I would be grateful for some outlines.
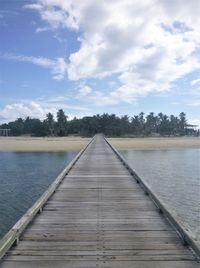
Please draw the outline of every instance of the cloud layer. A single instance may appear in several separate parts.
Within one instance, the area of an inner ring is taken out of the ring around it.
[[[56,119],[56,117],[57,111],[60,109],[64,109],[69,119],[71,119],[75,116],[78,118],[80,118],[87,115],[92,115],[91,111],[87,108],[82,107],[77,105],[71,105],[67,104],[68,99],[64,96],[56,96],[58,97],[50,98],[42,98],[34,100],[22,100],[15,103],[9,104],[7,104],[4,108],[0,109],[0,124],[2,123],[16,120],[18,118],[25,118],[28,116],[32,118],[38,118],[43,120],[49,112],[53,114]]]
[[[76,52],[71,54],[69,58],[69,63],[67,67],[68,77],[71,80],[76,80],[94,78],[100,79],[114,75],[117,77],[118,86],[107,95],[99,91],[93,91],[87,92],[91,99],[107,104],[116,103],[122,101],[131,103],[136,97],[143,96],[152,92],[161,92],[169,90],[176,80],[200,68],[200,63],[198,57],[200,42],[200,33],[199,29],[200,21],[200,2],[195,0],[158,0],[134,0],[109,0],[96,1],[90,0],[83,1],[79,0],[70,0],[66,1],[60,0],[39,0],[24,7],[36,10],[48,27],[55,28],[67,28],[79,33],[80,49]]]
[[[16,61],[29,63],[40,66],[44,68],[50,69],[53,75],[53,79],[57,80],[61,80],[66,76],[67,72],[67,65],[65,62],[64,58],[58,58],[55,60],[50,59],[42,57],[38,57],[19,55],[9,54],[5,54],[1,55],[0,53],[0,58],[3,59],[11,60]]]

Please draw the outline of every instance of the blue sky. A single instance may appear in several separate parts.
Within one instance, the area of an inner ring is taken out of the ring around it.
[[[70,118],[106,112],[132,116],[142,111],[146,113],[152,112],[178,115],[182,111],[186,112],[189,123],[200,124],[200,23],[200,2],[195,0],[160,0],[146,0],[142,1],[122,0],[97,1],[89,0],[85,1],[77,0],[35,0],[31,1],[13,0],[0,0],[0,123],[27,116],[44,118],[47,112],[56,113],[57,109],[62,108]]]

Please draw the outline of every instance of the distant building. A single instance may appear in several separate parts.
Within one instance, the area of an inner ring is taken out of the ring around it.
[[[190,135],[199,136],[199,131],[200,133],[199,126],[200,125],[196,125],[188,124],[186,127],[187,131],[187,135]]]
[[[12,129],[0,129],[0,136],[10,136],[11,130]]]

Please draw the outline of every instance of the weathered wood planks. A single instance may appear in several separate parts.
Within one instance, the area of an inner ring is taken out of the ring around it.
[[[37,215],[21,235],[19,244],[11,248],[1,262],[0,267],[4,268],[19,267],[41,267],[90,268],[94,267],[111,268],[196,268],[200,266],[191,250],[182,244],[180,238],[168,222],[164,215],[160,214],[158,209],[135,181],[130,173],[101,135],[97,135],[67,173],[60,183],[55,192],[44,205],[42,213]]]

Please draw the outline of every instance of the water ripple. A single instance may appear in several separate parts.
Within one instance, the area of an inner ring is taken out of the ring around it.
[[[186,149],[182,150],[169,150],[135,151],[133,150],[121,151],[122,155],[126,158],[129,163],[136,171],[141,178],[149,184],[159,197],[167,206],[169,210],[175,214],[178,219],[182,222],[185,227],[190,229],[197,238],[200,239],[200,149]]]
[[[46,190],[49,185],[69,162],[75,157],[76,153],[72,152],[65,153],[0,153],[0,237],[2,237],[33,204],[41,195]]]

